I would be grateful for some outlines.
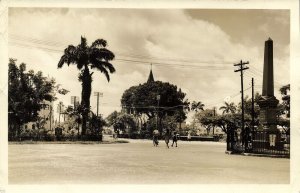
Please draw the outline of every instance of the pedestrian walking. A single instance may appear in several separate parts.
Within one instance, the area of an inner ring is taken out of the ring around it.
[[[159,143],[158,140],[159,132],[156,128],[153,132],[153,145],[157,147]]]
[[[167,148],[169,148],[169,144],[170,134],[170,130],[168,129],[166,129],[165,138],[165,142],[167,146]]]
[[[192,132],[188,131],[187,138],[188,141],[191,141],[191,133]]]
[[[171,147],[172,146],[173,148],[174,142],[177,148],[177,139],[178,141],[179,133],[178,135],[176,131],[174,131],[172,140],[173,140]]]

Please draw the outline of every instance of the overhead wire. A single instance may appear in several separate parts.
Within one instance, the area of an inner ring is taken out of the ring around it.
[[[169,67],[186,68],[211,70],[232,70],[230,67],[214,66],[205,65],[207,66],[200,65],[182,64],[174,63],[170,63],[156,62],[150,61],[136,60],[130,59],[116,58],[115,61],[122,62],[136,63],[140,64],[144,64],[149,65],[147,64],[151,63],[156,66],[165,67]],[[58,53],[63,54],[63,50],[62,50],[51,48],[44,47],[36,45],[30,45],[12,41],[9,42],[15,45],[13,46],[24,47],[36,48],[49,52]]]
[[[224,66],[224,64],[232,64],[229,62],[206,61],[192,60],[176,59],[158,58],[146,56],[139,55],[141,56],[135,55],[128,55],[117,54],[123,56],[123,58],[117,58],[114,60],[122,62],[145,63],[147,63],[147,64],[151,63],[154,65],[159,66],[163,66],[174,67],[174,66],[182,68],[188,67],[189,68],[199,68],[203,69],[222,70],[230,70],[232,69],[228,66]],[[61,49],[54,48],[50,48],[48,47],[59,46],[64,47],[62,46],[64,45],[59,42],[55,42],[45,41],[33,38],[27,37],[21,37],[17,35],[12,34],[9,43],[16,44],[18,44],[18,46],[36,48],[41,49],[47,51],[62,53],[64,51]],[[160,60],[163,61],[172,61],[176,63],[156,62]],[[187,64],[185,63],[197,63],[197,65]],[[215,64],[214,65],[218,64],[220,66],[212,66],[211,64]],[[205,66],[199,64],[206,64]],[[142,58],[144,60],[139,60]],[[131,59],[131,58],[135,58],[136,59]]]
[[[197,63],[197,64],[201,63],[220,64],[231,64],[234,62],[232,61],[221,61],[223,62],[217,61],[205,61],[196,59],[190,60],[192,59],[177,58],[177,59],[173,57],[171,58],[166,58],[164,55],[164,58],[160,57],[154,57],[152,56],[133,53],[119,52],[115,52],[119,55],[127,57],[139,58],[142,59],[150,59],[154,60],[169,61],[181,62],[190,63]],[[9,38],[13,40],[21,41],[29,43],[46,45],[47,46],[55,46],[66,47],[67,43],[55,42],[56,41],[43,40],[30,37],[26,36],[23,36],[15,34],[9,34],[10,37]]]
[[[147,64],[151,63],[154,65],[162,67],[170,67],[195,69],[214,70],[232,70],[232,66],[220,66],[206,65],[209,64],[232,64],[233,62],[224,61],[220,62],[214,61],[202,61],[194,59],[194,60],[177,59],[158,58],[156,57],[146,56],[135,54],[127,54],[118,54],[126,58],[116,58],[115,60],[119,62],[128,63],[132,63]],[[68,44],[66,44],[59,42],[43,40],[14,34],[9,34],[10,38],[9,43],[12,43],[14,46],[30,48],[37,48],[49,52],[58,53],[63,54],[63,47]],[[249,69],[250,74],[245,73],[244,76],[251,78],[253,74],[253,76],[258,79],[262,79],[262,75],[263,73],[252,65],[251,66],[250,71]],[[173,61],[177,63],[156,62],[160,60],[161,61]],[[232,98],[238,96],[240,92],[231,96]],[[197,63],[198,65],[186,64],[187,63]],[[54,47],[61,47],[62,49],[52,48]],[[248,88],[243,91],[249,90],[251,88]],[[200,65],[198,64],[207,64],[205,65]],[[279,84],[276,81],[275,84]],[[219,102],[215,104],[219,104]],[[223,103],[223,98],[222,101]]]

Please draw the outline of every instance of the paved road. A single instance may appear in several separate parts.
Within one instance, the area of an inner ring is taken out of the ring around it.
[[[48,184],[75,183],[116,183],[123,184],[134,183],[151,184],[194,183],[198,184],[217,183],[241,183],[254,184],[277,183],[289,183],[289,159],[279,158],[272,158],[230,155],[225,154],[225,144],[221,143],[207,142],[185,142],[179,141],[179,147],[167,149],[161,141],[159,147],[153,147],[151,141],[133,140],[129,143],[123,144],[24,144],[9,144],[9,184],[37,184],[44,183]]]

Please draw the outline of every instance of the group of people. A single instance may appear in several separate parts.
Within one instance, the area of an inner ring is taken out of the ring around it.
[[[177,143],[179,136],[179,135],[175,130],[173,133],[171,137],[171,135],[171,133],[169,129],[166,129],[166,131],[164,135],[164,137],[167,148],[169,148],[169,144],[170,138],[172,137],[172,146],[171,144],[172,148],[175,143],[175,147],[177,147]],[[159,141],[158,143],[159,132],[156,128],[153,132],[153,144],[154,146],[158,146]]]

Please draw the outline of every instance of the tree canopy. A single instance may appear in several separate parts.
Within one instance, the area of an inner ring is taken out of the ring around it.
[[[52,102],[52,101],[56,100],[55,93],[62,88],[55,84],[55,80],[45,77],[42,72],[39,71],[35,73],[33,70],[26,71],[26,64],[22,63],[18,66],[15,59],[9,59],[8,80],[8,92],[9,96],[8,101],[8,118],[10,131],[13,136],[15,136],[20,128],[20,126],[26,123],[34,121],[38,121],[39,113],[40,110],[47,107],[48,105],[46,101]],[[69,91],[63,89],[65,94]]]
[[[158,114],[161,118],[167,115],[170,116],[177,115],[178,120],[181,119],[185,120],[185,113],[179,113],[185,111],[186,107],[189,105],[188,101],[183,98],[187,95],[177,88],[177,86],[169,83],[158,81],[146,83],[131,87],[124,92],[121,100],[122,108],[128,110],[126,111],[138,114],[146,114],[150,119],[154,117],[156,112],[158,111]],[[157,96],[159,95],[159,101]]]
[[[285,113],[288,119],[290,116],[290,93],[289,95],[290,89],[290,84],[286,84],[288,85],[285,85],[280,88],[280,92],[282,96],[282,101],[283,101],[282,103],[284,111],[284,115]]]

